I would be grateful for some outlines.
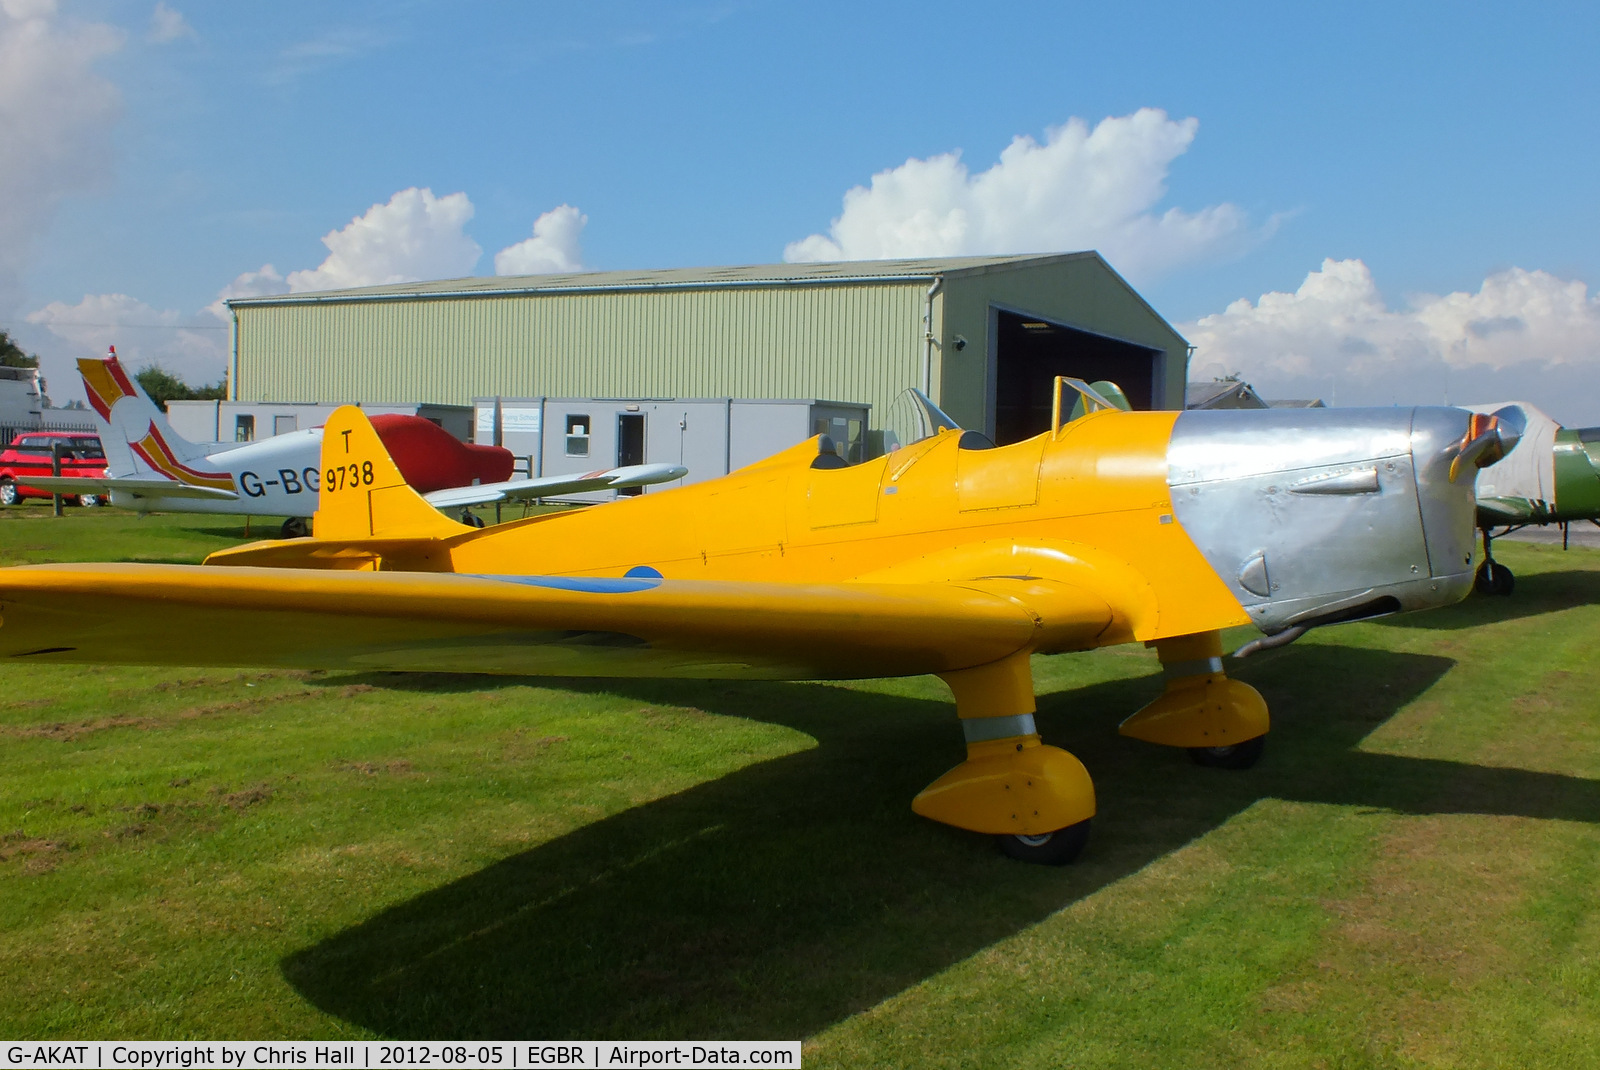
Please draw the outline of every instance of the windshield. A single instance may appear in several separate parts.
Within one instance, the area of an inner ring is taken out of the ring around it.
[[[944,430],[961,429],[961,425],[936,405],[920,389],[910,388],[903,392],[890,407],[885,446],[887,450],[914,443],[933,436]]]

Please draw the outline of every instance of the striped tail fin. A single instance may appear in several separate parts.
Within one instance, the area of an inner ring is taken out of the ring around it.
[[[208,448],[176,435],[162,411],[122,367],[113,347],[106,359],[81,358],[77,362],[89,402],[109,427],[102,439],[108,462],[109,477],[158,476],[191,485],[231,491],[236,489],[229,473],[214,471],[206,461]]]

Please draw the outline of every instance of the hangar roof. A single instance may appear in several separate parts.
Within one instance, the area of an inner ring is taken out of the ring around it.
[[[427,297],[506,295],[524,293],[823,284],[843,282],[901,281],[981,274],[1087,259],[1103,261],[1096,251],[1066,253],[733,266],[461,278],[280,295],[234,298],[226,302],[230,307]]]
[[[1188,382],[1186,392],[1186,409],[1265,408],[1269,406],[1254,390],[1250,384],[1234,379],[1222,379],[1209,382]]]

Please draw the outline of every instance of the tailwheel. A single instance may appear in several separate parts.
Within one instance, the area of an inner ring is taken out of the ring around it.
[[[1236,745],[1213,747],[1196,747],[1188,748],[1189,755],[1196,764],[1206,767],[1239,770],[1251,768],[1258,762],[1264,752],[1265,738],[1264,734]]]
[[[999,847],[1007,856],[1020,861],[1045,865],[1063,865],[1073,862],[1082,852],[1088,841],[1091,820],[1086,819],[1073,825],[1052,832],[1036,835],[1014,834],[1001,834],[996,837]]]

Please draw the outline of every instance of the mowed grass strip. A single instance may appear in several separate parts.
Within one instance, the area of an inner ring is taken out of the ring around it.
[[[959,1066],[1563,1067],[1596,1065],[1600,1044],[1600,831],[1600,677],[1591,654],[1600,632],[1600,554],[1501,543],[1520,585],[1512,600],[1474,598],[1453,609],[1331,629],[1237,671],[1262,689],[1274,709],[1275,731],[1261,767],[1205,790],[1203,805],[1216,805],[1248,782],[1250,802],[1215,827],[1030,927],[813,1039],[818,1065]],[[1091,870],[1125,847],[1107,842],[1117,809],[1147,827],[1189,811],[1199,800],[1176,768],[1154,789],[1113,761],[1092,762],[1079,744],[1102,793],[1096,848],[1076,869]],[[1125,775],[1120,800],[1107,782]]]
[[[53,517],[51,501],[28,498],[22,505],[0,508],[0,566],[80,561],[133,561],[157,563],[197,563],[208,553],[254,539],[276,538],[282,519],[253,518],[247,523],[244,517],[199,514],[142,516],[119,508],[66,506],[62,517]]]
[[[1600,935],[1593,910],[1600,802],[1593,643],[1600,634],[1600,554],[1501,544],[1519,579],[1517,596],[1319,633],[1240,669],[1272,703],[1276,728],[1261,766],[1243,774],[1195,768],[1183,755],[1116,737],[1114,724],[1158,691],[1153,654],[1133,647],[1036,661],[1044,736],[1084,758],[1100,793],[1094,840],[1080,864],[1057,870],[1013,864],[979,838],[914,818],[909,797],[962,755],[945,690],[928,678],[847,685],[533,680],[464,676],[8,666],[0,719],[0,1035],[23,1037],[807,1037],[807,1066],[1582,1066],[1600,1047]],[[241,536],[236,521],[69,511],[67,519],[0,519],[4,559],[191,559]]]

